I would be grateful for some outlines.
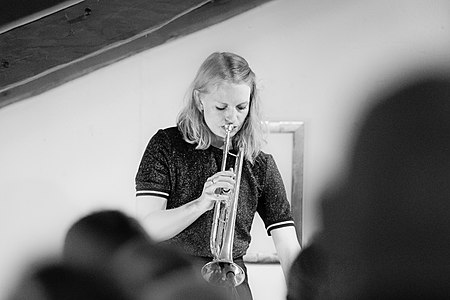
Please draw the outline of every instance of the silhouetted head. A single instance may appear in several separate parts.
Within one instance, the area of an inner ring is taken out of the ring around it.
[[[450,83],[448,78],[432,77],[405,83],[375,101],[374,107],[365,115],[352,149],[347,178],[335,198],[323,203],[325,240],[335,261],[344,262],[348,269],[341,273],[337,265],[334,276],[341,276],[340,284],[354,284],[355,293],[367,292],[366,298],[376,295],[384,297],[423,293],[436,298],[450,292],[447,288],[450,275],[450,202]]]
[[[91,213],[77,220],[69,229],[65,238],[63,250],[63,258],[65,262],[81,267],[91,269],[102,269],[108,265],[110,259],[118,249],[127,243],[136,239],[151,242],[150,238],[137,220],[118,210],[103,210]]]

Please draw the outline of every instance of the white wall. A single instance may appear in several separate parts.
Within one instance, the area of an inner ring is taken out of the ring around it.
[[[66,228],[78,217],[96,208],[118,208],[130,213],[134,213],[134,176],[143,150],[149,138],[158,128],[173,125],[182,101],[184,92],[203,59],[213,51],[233,51],[247,58],[259,78],[266,120],[299,120],[305,122],[304,217],[304,235],[307,241],[321,223],[316,208],[320,192],[343,164],[348,140],[361,112],[368,107],[370,94],[410,70],[448,67],[450,60],[450,5],[447,0],[437,1],[403,0],[394,1],[276,0],[222,23],[173,41],[94,72],[43,94],[0,109],[0,252],[0,299],[30,260],[50,252],[58,253]],[[281,271],[277,267],[274,274],[250,266],[251,282],[255,300],[283,299],[285,293]]]

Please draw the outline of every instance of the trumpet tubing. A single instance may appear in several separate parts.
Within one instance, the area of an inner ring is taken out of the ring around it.
[[[212,227],[211,229],[210,244],[211,251],[213,255],[213,260],[202,267],[202,274],[206,281],[217,286],[227,286],[232,287],[241,284],[245,278],[245,274],[242,268],[233,262],[233,257],[232,257],[236,217],[243,160],[243,152],[241,148],[237,154],[234,167],[235,177],[235,184],[232,190],[226,191],[222,190],[221,193],[228,195],[228,201],[219,201],[215,203]],[[226,133],[225,142],[223,154],[221,170],[224,171],[226,167],[226,162],[228,155],[234,155],[229,153],[230,141],[230,135],[234,125],[228,125],[225,127]]]

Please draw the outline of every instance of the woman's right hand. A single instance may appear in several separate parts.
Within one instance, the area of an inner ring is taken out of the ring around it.
[[[218,172],[207,179],[207,180],[204,184],[202,194],[198,200],[199,204],[206,210],[204,211],[211,210],[214,206],[215,201],[228,201],[229,197],[229,193],[222,193],[221,190],[233,190],[235,183],[235,174],[232,169],[231,170]]]

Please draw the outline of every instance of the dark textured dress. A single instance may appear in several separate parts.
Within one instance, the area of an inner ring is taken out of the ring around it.
[[[197,150],[194,144],[187,143],[176,126],[158,131],[151,139],[143,155],[136,177],[136,196],[159,196],[167,199],[167,209],[176,208],[200,197],[205,183],[208,178],[220,170],[222,158],[222,150],[212,146],[205,150]],[[282,178],[274,160],[270,154],[260,152],[253,164],[245,159],[243,164],[237,212],[233,253],[233,258],[241,257],[246,253],[251,239],[250,231],[254,216],[257,211],[264,222],[268,235],[272,229],[294,225]],[[213,215],[213,209],[202,215],[182,232],[167,241],[167,243],[177,246],[191,256],[212,257],[209,241]],[[228,160],[227,169],[234,166],[234,158]]]

